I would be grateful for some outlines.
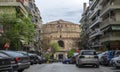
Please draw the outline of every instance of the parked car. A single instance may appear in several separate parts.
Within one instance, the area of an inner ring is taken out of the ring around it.
[[[118,57],[120,54],[120,50],[115,50],[113,53],[114,57]]]
[[[30,63],[31,65],[39,63],[38,62],[38,58],[37,54],[28,53],[28,54],[30,58]]]
[[[120,54],[118,57],[112,58],[112,60],[110,62],[113,67],[120,68]]]
[[[2,53],[0,53],[0,72],[4,71],[13,72],[13,70],[11,64],[11,58],[8,56]]]
[[[65,59],[61,62],[64,64],[70,64],[71,63],[71,59],[69,58],[67,59]]]
[[[16,51],[23,54],[24,55],[29,57],[31,65],[33,64],[37,64],[37,63],[41,64],[42,63],[42,59],[39,55],[31,53],[30,53],[23,51]]]
[[[16,51],[24,55],[29,57],[28,52],[22,51]]]
[[[77,55],[71,57],[71,62],[69,63],[74,64],[76,63],[76,59]]]
[[[117,57],[120,51],[120,50],[111,50],[103,52],[103,54],[101,58],[102,62],[101,60],[102,65],[110,65],[110,62],[112,58]]]
[[[29,57],[28,59],[28,57],[23,55],[23,54],[13,51],[0,51],[0,53],[2,53],[12,58],[13,62],[12,60],[12,66],[14,71],[23,72],[24,70],[25,69],[30,67]]]
[[[86,65],[92,65],[96,67],[97,68],[99,68],[99,62],[98,57],[95,50],[81,50],[80,54],[77,56],[76,61],[76,66],[80,67]]]
[[[101,54],[98,54],[99,62],[101,65],[108,65],[109,62],[107,60],[106,52],[102,52]]]
[[[37,54],[38,59],[38,63],[41,64],[43,63],[42,57],[38,55]]]

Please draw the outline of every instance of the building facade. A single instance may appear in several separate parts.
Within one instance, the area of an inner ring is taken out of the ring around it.
[[[100,0],[101,8],[102,6],[101,13],[100,17],[102,18],[102,22],[100,26],[100,28],[103,33],[100,40],[101,40],[102,45],[108,49],[120,49],[120,0],[108,0],[106,1],[102,0],[101,2]]]
[[[86,24],[85,22],[85,18],[89,18],[87,20],[88,25],[87,23],[87,27],[89,31],[88,33],[86,29],[85,32],[87,32],[89,36],[89,40],[86,42],[90,42],[89,47],[93,48],[91,49],[102,50],[113,50],[120,49],[120,27],[119,29],[120,25],[120,20],[119,15],[120,17],[120,11],[119,13],[120,9],[120,1],[118,0],[89,0],[89,4],[90,3],[86,10],[85,9],[85,13],[83,13],[83,16],[81,20],[81,22],[84,26]],[[82,25],[84,31],[85,28]]]
[[[56,54],[57,59],[59,60],[67,57],[67,52],[71,50],[73,48],[78,48],[78,43],[80,36],[80,25],[72,23],[73,22],[70,22],[62,20],[58,20],[56,21],[50,22],[46,24],[43,24],[43,37],[46,37],[50,39],[50,42],[57,42],[59,45],[61,49]]]
[[[90,47],[97,50],[100,48],[101,48],[102,44],[101,46],[100,38],[102,34],[100,27],[101,21],[102,23],[102,18],[100,16],[101,12],[100,14],[101,10],[101,8],[102,8],[100,4],[100,1],[98,0],[94,0],[92,1],[93,0],[90,1],[89,12],[90,16],[89,17],[89,31],[90,29],[89,35]]]
[[[30,50],[37,51],[41,51],[42,49],[41,45],[41,41],[42,35],[41,36],[42,30],[42,18],[40,14],[40,12],[38,8],[35,3],[35,0],[28,0],[28,5],[26,2],[26,4],[28,7],[28,11],[29,15],[32,19],[32,21],[35,25],[35,27],[36,31],[35,29],[34,43],[32,43],[30,44],[31,48]]]

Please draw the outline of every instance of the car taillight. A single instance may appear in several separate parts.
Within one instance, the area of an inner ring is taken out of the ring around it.
[[[84,56],[80,56],[79,58],[84,58]]]
[[[94,56],[94,58],[98,58],[98,56]]]
[[[16,57],[16,60],[17,62],[21,60],[20,59],[19,57]]]

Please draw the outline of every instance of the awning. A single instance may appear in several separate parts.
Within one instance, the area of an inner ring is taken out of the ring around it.
[[[97,47],[102,47],[102,45],[95,45],[90,47],[94,48]]]
[[[120,26],[112,26],[112,30],[120,30]]]

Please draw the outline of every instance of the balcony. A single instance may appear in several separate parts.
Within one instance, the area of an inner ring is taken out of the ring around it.
[[[94,47],[92,48],[97,47],[98,47],[102,46],[100,42],[98,41],[94,41],[96,42],[93,42],[91,47]]]
[[[0,2],[16,2],[16,0],[0,0]]]
[[[92,14],[88,17],[91,18],[92,18],[96,15],[98,15],[98,12],[101,8],[101,6],[99,6],[95,8],[93,12],[90,13]]]
[[[89,28],[91,28],[95,26],[97,24],[103,21],[102,20],[102,19],[98,17],[91,23],[91,24]]]
[[[107,19],[103,21],[100,25],[100,29],[102,29],[110,25],[118,25],[116,24],[120,25],[120,21],[116,21],[116,19],[114,18],[107,18]]]
[[[109,36],[111,35],[102,37],[100,41],[102,42],[111,41],[120,41],[120,36]]]
[[[111,10],[118,9],[120,9],[120,5],[113,5],[107,4],[109,5],[105,5],[107,6],[103,8],[101,12],[101,15],[99,16],[102,16]]]
[[[12,7],[17,6],[21,8],[21,12],[26,16],[28,14],[24,6],[21,2],[16,2],[16,0],[6,0],[6,2],[4,1],[5,2],[1,1],[3,2],[0,1],[0,6],[9,6],[11,7],[14,6]]]
[[[89,38],[92,38],[96,36],[102,35],[102,31],[101,33],[100,29],[97,29],[91,33]]]
[[[96,5],[97,5],[99,0],[93,0],[92,3],[91,3],[89,8],[92,9],[94,9]]]
[[[101,5],[107,3],[109,1],[107,0],[100,0],[100,3]]]

